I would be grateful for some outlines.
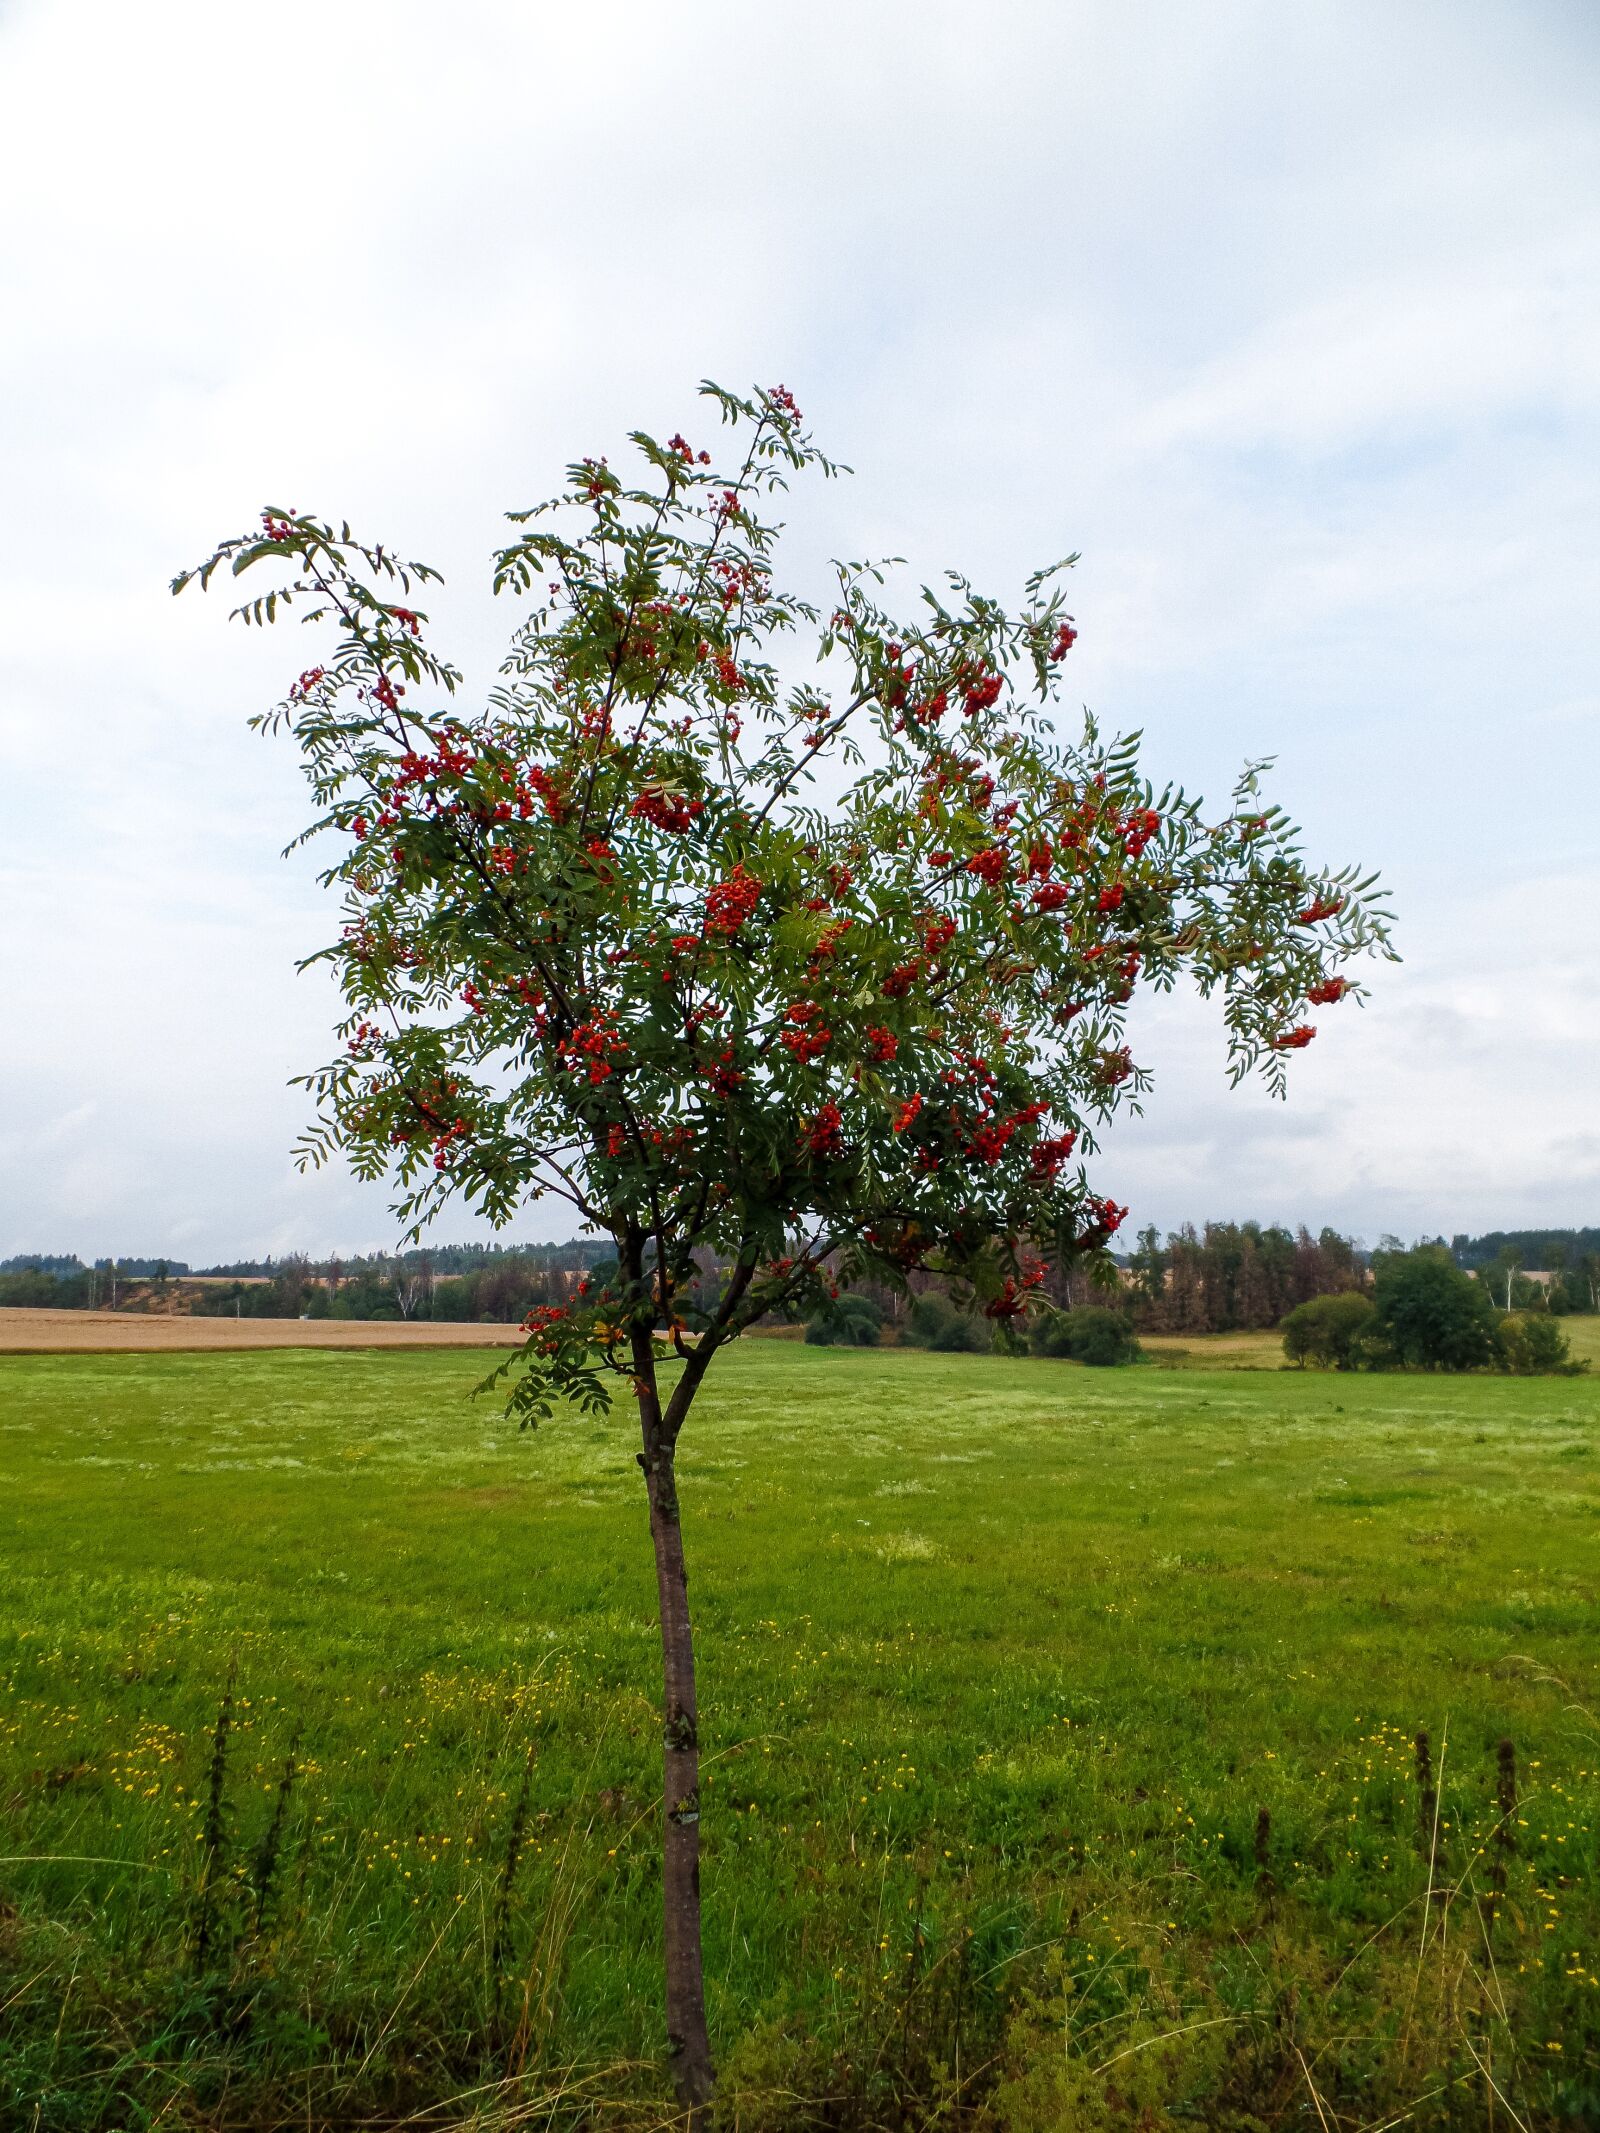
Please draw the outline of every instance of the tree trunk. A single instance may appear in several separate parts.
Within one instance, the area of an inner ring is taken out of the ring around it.
[[[663,1442],[658,1419],[645,1415],[645,1453],[639,1458],[646,1480],[657,1575],[663,1670],[664,1765],[663,1810],[663,1886],[667,2036],[678,2100],[687,2108],[690,2133],[703,2126],[714,2080],[707,2028],[702,1959],[699,1872],[699,1765],[693,1641],[672,1446]]]

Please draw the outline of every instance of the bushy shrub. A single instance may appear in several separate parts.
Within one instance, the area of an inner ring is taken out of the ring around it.
[[[1291,1311],[1282,1323],[1284,1353],[1302,1368],[1308,1362],[1319,1368],[1349,1370],[1358,1367],[1366,1355],[1366,1340],[1373,1327],[1376,1309],[1371,1299],[1357,1291],[1310,1298]]]
[[[1057,1359],[1071,1357],[1070,1313],[1053,1312],[1036,1319],[1029,1330],[1028,1345],[1034,1356]]]
[[[1030,1341],[1035,1354],[1071,1359],[1092,1367],[1114,1367],[1134,1362],[1141,1352],[1129,1320],[1120,1312],[1103,1306],[1083,1306],[1042,1319]]]
[[[917,1297],[912,1304],[901,1338],[908,1345],[923,1346],[935,1352],[981,1352],[991,1345],[987,1329],[966,1313],[961,1312],[942,1291],[930,1290]]]
[[[927,1344],[932,1351],[942,1353],[971,1353],[988,1352],[992,1344],[992,1338],[988,1328],[975,1319],[960,1312],[954,1312],[948,1321]]]
[[[807,1344],[870,1347],[878,1345],[882,1322],[882,1312],[870,1300],[859,1295],[847,1293],[823,1303],[808,1319],[804,1337]]]
[[[930,1290],[913,1298],[902,1333],[902,1339],[907,1345],[931,1346],[935,1336],[946,1326],[955,1314],[949,1299],[939,1291]]]
[[[1517,1375],[1577,1375],[1588,1365],[1572,1359],[1568,1339],[1551,1317],[1544,1313],[1513,1313],[1502,1318],[1497,1328],[1499,1345],[1505,1369]]]

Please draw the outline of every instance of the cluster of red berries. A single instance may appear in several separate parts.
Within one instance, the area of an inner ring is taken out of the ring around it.
[[[526,820],[531,814],[535,797],[543,805],[547,818],[553,822],[562,821],[566,811],[565,796],[553,775],[541,766],[532,765],[522,773],[517,789],[518,813]]]
[[[617,1032],[612,1017],[601,1015],[576,1026],[557,1046],[561,1056],[572,1071],[583,1074],[592,1086],[597,1086],[612,1077],[616,1063],[627,1056],[628,1048]]]
[[[432,1166],[437,1171],[442,1171],[448,1167],[452,1148],[458,1142],[465,1139],[470,1131],[465,1119],[458,1118],[443,1132],[434,1139],[433,1146]]]
[[[834,1159],[844,1152],[843,1119],[837,1104],[829,1100],[822,1105],[807,1132],[804,1143],[805,1152],[815,1159]]]
[[[770,587],[769,576],[751,561],[720,556],[712,561],[711,570],[719,582],[715,589],[725,613],[742,600],[758,606],[766,603]],[[702,646],[697,651],[697,657],[704,658],[710,647]]]
[[[1302,1024],[1274,1036],[1270,1041],[1271,1048],[1279,1052],[1303,1049],[1314,1039],[1317,1033],[1315,1026]]]
[[[703,931],[707,938],[732,939],[755,911],[764,885],[739,862],[728,879],[713,886],[707,893]]]
[[[730,1097],[746,1079],[745,1074],[734,1065],[734,1049],[730,1046],[702,1062],[700,1070],[715,1095]]]
[[[1095,1246],[1105,1243],[1120,1228],[1129,1210],[1107,1198],[1088,1194],[1082,1204],[1081,1213],[1088,1218],[1078,1232],[1078,1243],[1088,1246]]]
[[[1030,1167],[1034,1178],[1042,1182],[1052,1182],[1072,1154],[1078,1137],[1075,1132],[1069,1131],[1065,1134],[1040,1140],[1029,1152]]]
[[[972,1134],[968,1151],[981,1163],[990,1167],[998,1163],[1015,1134],[1021,1127],[1035,1123],[1049,1109],[1045,1103],[1037,1102],[1009,1115],[989,1119]]]
[[[985,1316],[997,1320],[1016,1317],[1024,1310],[1029,1295],[1043,1284],[1045,1276],[1044,1268],[1039,1265],[1020,1279],[1008,1276],[999,1295],[985,1306]]]
[[[970,717],[992,707],[1002,692],[1003,680],[1000,675],[980,668],[958,679],[958,687],[964,713]]]
[[[541,1305],[530,1310],[522,1322],[522,1330],[529,1334],[532,1344],[544,1354],[553,1355],[560,1346],[560,1328],[570,1315],[567,1306]]]
[[[692,828],[697,817],[705,811],[703,801],[652,789],[641,794],[631,807],[630,814],[670,833],[682,834]]]
[[[1125,850],[1131,858],[1139,858],[1161,828],[1161,817],[1155,809],[1142,809],[1130,814],[1122,826],[1121,835]]]
[[[811,1064],[825,1052],[831,1040],[831,1031],[819,1021],[822,1011],[816,1002],[801,1001],[789,1006],[786,1019],[793,1026],[782,1030],[780,1040],[799,1064]]]

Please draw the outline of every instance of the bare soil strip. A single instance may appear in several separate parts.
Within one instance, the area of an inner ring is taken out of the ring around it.
[[[257,1350],[293,1347],[339,1349],[511,1346],[521,1344],[520,1328],[499,1324],[303,1319],[261,1319],[32,1308],[0,1308],[0,1353],[34,1352],[201,1351]]]

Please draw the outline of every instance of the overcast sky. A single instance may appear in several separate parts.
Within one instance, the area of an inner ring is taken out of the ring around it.
[[[392,1242],[384,1195],[339,1172],[300,1178],[289,1155],[308,1110],[287,1079],[325,1056],[335,1003],[292,966],[334,923],[308,862],[277,857],[306,814],[293,759],[244,728],[311,654],[310,639],[229,629],[223,600],[169,599],[166,581],[270,501],[337,514],[446,570],[437,636],[482,678],[510,621],[486,593],[499,512],[537,500],[580,451],[617,451],[629,426],[702,431],[697,380],[785,382],[853,479],[794,499],[794,572],[817,580],[827,554],[901,553],[918,577],[956,564],[1005,597],[1033,564],[1079,548],[1072,684],[1110,727],[1144,727],[1153,769],[1222,795],[1244,757],[1276,755],[1273,791],[1307,824],[1313,857],[1378,864],[1394,887],[1404,967],[1377,971],[1372,1006],[1326,1011],[1283,1104],[1226,1088],[1215,1016],[1180,1002],[1134,1024],[1157,1093],[1105,1152],[1097,1181],[1144,1222],[1251,1216],[1405,1234],[1600,1220],[1600,856],[1595,631],[1600,503],[1600,18],[1590,0],[1307,0],[769,1],[245,4],[16,0],[0,5],[0,740],[0,1249],[216,1257]],[[516,1234],[566,1232],[536,1209]]]

